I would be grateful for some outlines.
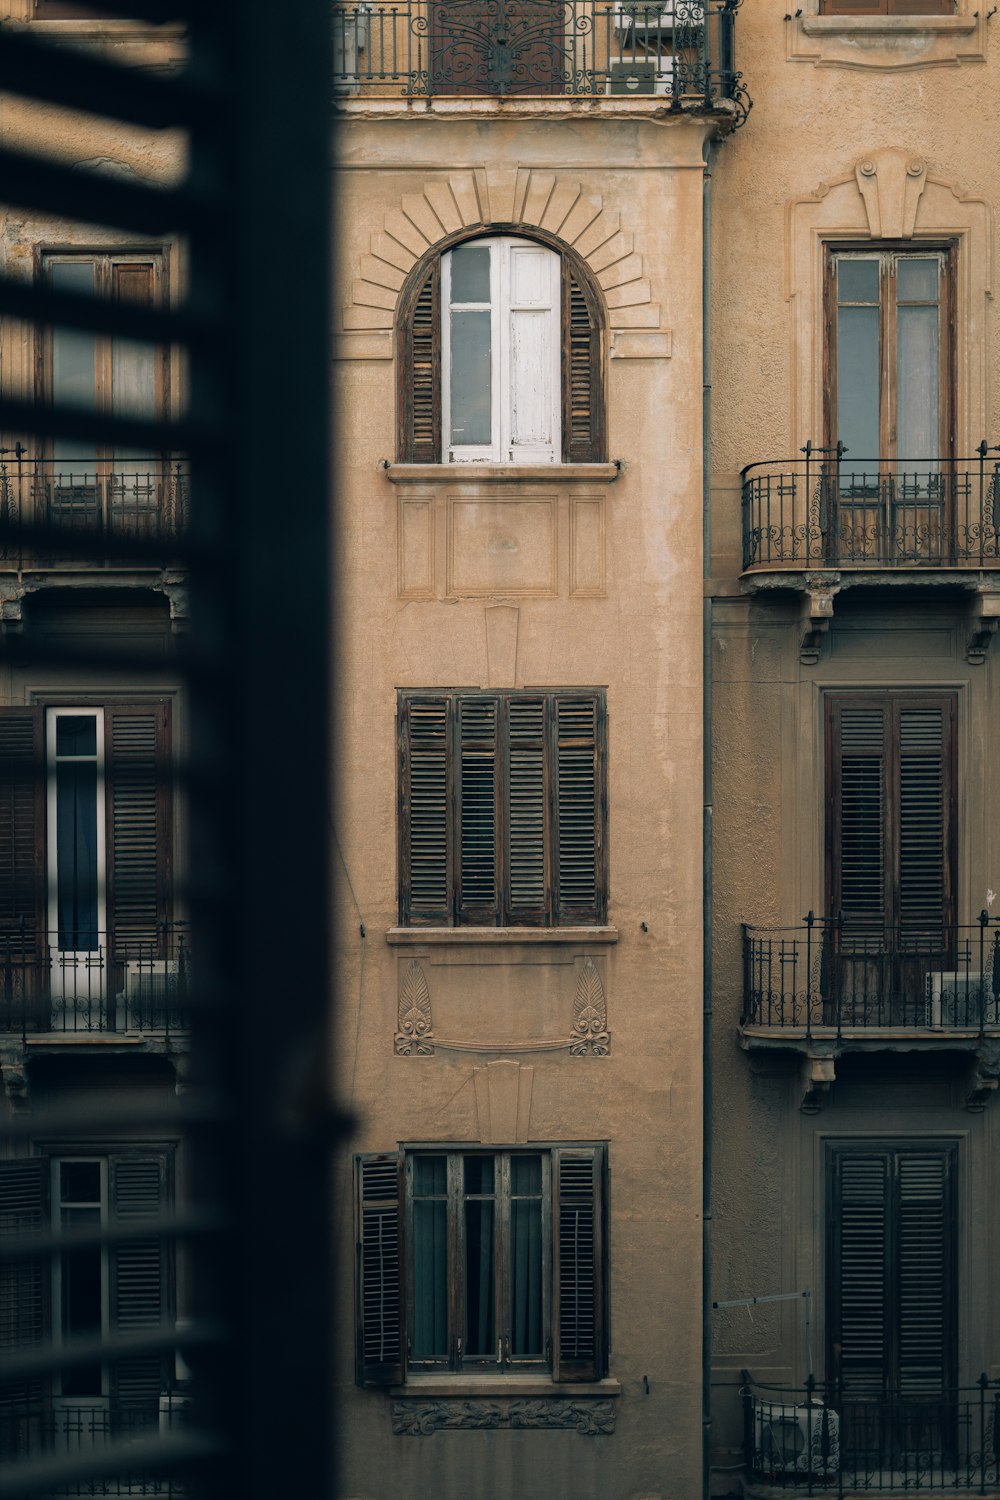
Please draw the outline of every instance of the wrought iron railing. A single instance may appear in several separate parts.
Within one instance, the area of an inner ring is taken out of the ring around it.
[[[957,1034],[1000,1032],[1000,921],[983,912],[977,924],[918,930],[901,926],[863,931],[849,921],[820,919],[809,913],[802,926],[787,928],[743,927],[744,997],[742,1026],[796,1029],[807,1037],[817,1032],[840,1035],[844,1030],[877,1028]]]
[[[735,65],[735,19],[740,0],[525,0],[490,0],[490,4],[474,4],[467,0],[409,0],[372,4],[362,0],[334,4],[334,78],[338,95],[371,93],[423,97],[442,95],[658,97],[674,111],[732,109],[737,126],[745,119],[752,104]]]
[[[93,1033],[145,1033],[168,1037],[187,1028],[191,973],[190,940],[186,923],[164,923],[155,935],[139,938],[100,931],[68,933],[39,932],[22,922],[15,928],[0,925],[0,1033],[76,1035],[82,1039]]]
[[[950,460],[864,460],[806,446],[804,461],[776,461],[749,465],[742,471],[743,565],[745,570],[862,567],[900,568],[966,566],[1000,568],[1000,464],[984,441],[975,458]]]
[[[80,1466],[81,1477],[55,1484],[44,1492],[61,1496],[119,1496],[136,1495],[181,1496],[189,1490],[184,1480],[143,1464],[116,1463],[118,1473],[82,1475],[101,1454],[110,1455],[116,1444],[126,1445],[155,1434],[166,1436],[183,1432],[188,1423],[189,1397],[185,1394],[162,1395],[156,1408],[120,1406],[114,1403],[90,1404],[56,1400],[25,1404],[0,1402],[0,1464],[29,1460],[69,1460]]]
[[[803,1388],[786,1388],[757,1384],[743,1371],[744,1450],[747,1480],[808,1495],[844,1496],[859,1492],[992,1494],[1000,1481],[1000,1383],[981,1375],[976,1385],[927,1392],[862,1394],[840,1385],[810,1379]]]
[[[105,540],[112,544],[116,558],[126,560],[129,544],[136,543],[136,558],[146,562],[170,561],[165,552],[158,558],[158,551],[180,540],[187,528],[189,507],[187,464],[181,459],[82,461],[31,458],[16,453],[0,456],[0,560],[20,565],[23,559],[53,561],[94,559],[95,549],[87,543]]]

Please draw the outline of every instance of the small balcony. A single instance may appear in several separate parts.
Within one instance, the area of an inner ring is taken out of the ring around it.
[[[895,1497],[917,1493],[966,1497],[1000,1494],[1000,1384],[982,1375],[975,1386],[953,1388],[933,1394],[854,1394],[833,1384],[811,1381],[806,1388],[781,1388],[757,1384],[744,1372],[743,1395],[745,1476],[744,1493],[747,1497],[876,1494]]]
[[[113,563],[127,567],[161,567],[170,563],[188,524],[189,496],[187,464],[179,459],[70,462],[17,456],[0,458],[0,569],[57,565],[72,562],[74,566]]]
[[[17,931],[0,931],[0,1035],[19,1035],[26,1047],[73,1042],[121,1041],[123,1045],[145,1040],[164,1046],[186,1031],[191,973],[189,932],[186,923],[164,923],[154,936],[132,937],[104,932],[36,934],[23,923]]]
[[[556,96],[593,100],[600,97],[645,99],[676,112],[718,112],[741,124],[752,106],[735,65],[735,19],[740,0],[497,0],[487,6],[460,0],[401,0],[387,4],[370,4],[365,0],[348,0],[333,7],[335,90],[340,99],[353,95],[424,99],[446,96],[517,98]]]
[[[8,1400],[0,1411],[0,1463],[7,1465],[36,1461],[51,1464],[61,1460],[69,1467],[86,1468],[87,1478],[75,1477],[37,1489],[37,1493],[58,1496],[118,1496],[135,1495],[180,1496],[189,1493],[185,1479],[142,1460],[140,1446],[165,1435],[182,1435],[188,1425],[189,1396],[180,1394],[163,1394],[156,1408],[131,1407],[108,1403],[90,1405],[73,1401],[21,1405]],[[107,1460],[107,1472],[100,1472],[101,1460]]]

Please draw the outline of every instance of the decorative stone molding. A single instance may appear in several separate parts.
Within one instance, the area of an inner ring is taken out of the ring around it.
[[[1000,592],[983,589],[974,591],[971,613],[971,626],[966,648],[966,657],[970,664],[983,665],[991,641],[996,633],[1000,614]]]
[[[610,1038],[607,1026],[607,1004],[600,973],[588,956],[581,967],[578,981],[574,1025],[570,1040],[570,1053],[577,1056],[607,1056],[610,1051]]]
[[[901,150],[889,149],[874,154],[856,165],[856,179],[867,211],[869,232],[873,238],[911,238],[914,231],[918,204],[925,185],[927,169],[925,161],[909,157]]]
[[[839,577],[835,574],[828,577],[820,575],[807,575],[806,582],[807,589],[802,602],[801,616],[802,632],[800,644],[800,662],[805,665],[814,665],[818,662],[824,638],[828,632],[834,613],[834,600],[839,587]]]
[[[801,1093],[800,1108],[804,1114],[817,1114],[828,1100],[831,1088],[836,1076],[836,1058],[832,1055],[820,1055],[811,1053],[802,1058],[801,1071]]]
[[[613,1433],[615,1429],[615,1406],[611,1400],[576,1400],[552,1398],[501,1401],[463,1400],[393,1400],[391,1404],[392,1431],[395,1435],[426,1436],[440,1430],[461,1429],[497,1429],[504,1427],[523,1429],[556,1429],[573,1430],[588,1436]]]
[[[523,1144],[529,1140],[534,1068],[509,1059],[500,1059],[474,1071],[474,1082],[481,1144]]]
[[[789,60],[845,69],[892,71],[986,62],[986,7],[962,15],[940,16],[819,16],[815,0],[804,15],[802,9],[786,16],[786,54]]]
[[[420,964],[416,959],[411,959],[399,985],[397,1030],[394,1039],[394,1052],[401,1056],[428,1056],[434,1053],[433,1027],[429,989]]]
[[[586,262],[605,297],[610,330],[661,329],[660,306],[654,302],[631,231],[622,231],[619,212],[605,209],[602,198],[565,175],[526,168],[487,168],[437,176],[427,181],[419,193],[403,195],[399,206],[386,214],[382,230],[373,233],[352,286],[352,301],[343,310],[343,331],[392,330],[400,290],[417,261],[441,240],[465,230],[474,231],[501,225],[507,231],[542,229],[573,248]],[[645,357],[665,357],[663,351],[650,349]],[[392,357],[391,344],[386,341],[384,357]],[[364,357],[379,357],[369,349]]]

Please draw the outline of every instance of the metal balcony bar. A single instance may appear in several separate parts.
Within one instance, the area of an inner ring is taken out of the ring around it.
[[[165,1037],[186,1030],[191,978],[190,940],[186,923],[164,923],[156,933],[133,936],[94,930],[38,933],[23,922],[15,929],[0,926],[0,1033],[77,1035],[141,1033]]]
[[[844,1030],[877,1029],[983,1035],[1000,1031],[1000,921],[983,912],[978,923],[959,926],[877,927],[844,917],[832,922],[809,915],[799,928],[743,928],[744,998],[741,1026],[795,1030],[805,1035],[841,1035]]]
[[[45,560],[64,560],[77,555],[79,542],[104,538],[115,543],[137,543],[144,562],[150,562],[150,549],[180,540],[188,525],[188,479],[186,462],[178,458],[150,459],[65,460],[29,458],[16,454],[0,456],[0,560],[18,564],[43,549]]]
[[[966,566],[1000,568],[1000,465],[984,442],[975,458],[948,460],[867,460],[808,447],[805,461],[778,461],[748,465],[742,472],[743,564],[745,570],[845,567],[900,568]]]
[[[981,1375],[975,1386],[898,1393],[854,1392],[835,1383],[809,1380],[803,1388],[783,1388],[757,1384],[745,1370],[742,1386],[746,1479],[801,1495],[845,1496],[859,1492],[985,1494],[1000,1483],[1000,1383]]]
[[[530,0],[495,0],[487,6],[464,0],[400,0],[387,4],[370,4],[365,0],[347,0],[333,7],[335,91],[340,95],[381,93],[414,97],[445,95],[510,96],[659,96],[672,110],[716,110],[728,100],[738,126],[752,106],[734,62],[735,16],[741,0]]]
[[[155,1436],[182,1436],[186,1433],[189,1398],[186,1394],[163,1394],[156,1407],[126,1407],[113,1402],[80,1404],[73,1400],[6,1401],[0,1408],[0,1462],[6,1466],[44,1459],[49,1470],[63,1467],[72,1478],[57,1479],[46,1492],[56,1495],[144,1495],[177,1496],[188,1492],[184,1479],[143,1461],[138,1446]],[[110,1453],[114,1445],[128,1445],[126,1452]]]

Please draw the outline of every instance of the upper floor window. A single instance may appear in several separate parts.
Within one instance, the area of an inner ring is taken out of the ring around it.
[[[399,329],[398,369],[399,461],[508,463],[591,462],[605,459],[602,330],[597,299],[574,260],[530,240],[506,237],[469,241],[437,257],[421,271],[403,301]]]
[[[464,692],[406,691],[399,693],[400,922],[412,925],[554,926],[603,923],[607,912],[605,702],[602,690],[569,689],[560,691]]]

